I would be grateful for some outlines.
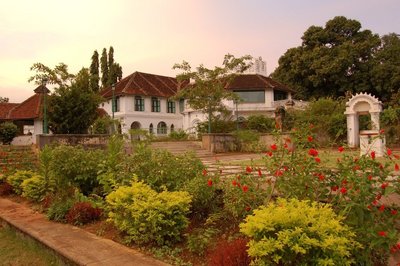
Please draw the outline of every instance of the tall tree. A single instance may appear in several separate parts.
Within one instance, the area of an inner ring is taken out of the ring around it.
[[[122,77],[122,70],[121,66],[117,63],[115,62],[114,57],[114,49],[112,46],[109,48],[108,59],[109,70],[108,85],[110,86],[113,84],[117,83]]]
[[[99,86],[100,75],[99,74],[99,55],[96,49],[93,54],[91,59],[92,61],[90,67],[90,89],[95,92],[99,91],[100,87]]]
[[[60,87],[66,87],[70,85],[74,79],[75,75],[68,73],[68,67],[65,63],[60,63],[53,68],[53,69],[41,63],[34,63],[30,69],[31,71],[35,71],[37,73],[28,79],[28,83],[33,81],[36,85],[42,85],[43,80],[47,80],[47,84],[57,85]]]
[[[108,63],[107,52],[106,48],[104,48],[100,59],[100,64],[102,77],[101,78],[102,86],[103,88],[108,86],[109,80],[109,67]]]
[[[238,100],[237,95],[232,92],[225,89],[226,85],[234,78],[236,73],[241,73],[248,69],[251,65],[251,56],[245,56],[236,58],[232,55],[228,54],[224,56],[223,67],[216,67],[213,69],[209,69],[201,65],[193,71],[189,63],[184,61],[180,64],[175,64],[172,69],[178,69],[182,71],[182,73],[177,75],[177,79],[182,83],[186,83],[187,86],[180,90],[175,97],[177,99],[185,98],[192,109],[201,111],[208,115],[209,129],[209,133],[212,133],[211,126],[212,118],[216,112],[226,112],[226,106],[221,102],[224,100]],[[187,84],[190,79],[193,80],[193,84]]]
[[[29,79],[39,84],[42,77],[49,78],[50,83],[56,85],[53,93],[48,97],[48,104],[49,126],[54,133],[75,134],[82,133],[86,133],[89,127],[97,117],[97,109],[101,99],[98,94],[90,89],[90,77],[88,69],[83,68],[76,76],[68,73],[66,65],[62,63],[52,69],[40,63],[33,65],[40,67],[31,68],[38,73]],[[62,69],[60,74],[60,69]]]
[[[380,45],[380,39],[378,35],[372,33],[368,30],[361,30],[361,26],[360,22],[346,18],[342,16],[338,16],[328,21],[324,27],[312,26],[306,30],[302,37],[302,45],[298,47],[289,49],[279,60],[279,66],[272,75],[272,77],[298,90],[297,97],[307,99],[313,97],[334,96],[332,97],[344,96],[348,90],[353,93],[363,91],[375,93],[371,72],[374,67],[374,54]]]

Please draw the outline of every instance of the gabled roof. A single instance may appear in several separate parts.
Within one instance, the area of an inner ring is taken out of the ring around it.
[[[7,119],[7,118],[9,114],[12,109],[19,105],[18,103],[0,103],[0,119],[2,120]]]
[[[13,108],[10,112],[8,119],[17,120],[28,119],[32,119],[39,118],[41,115],[41,109],[43,98],[43,94],[41,93],[36,93],[36,94],[30,97],[26,100],[17,106]]]
[[[155,96],[153,97],[166,97],[166,98],[174,96],[178,90],[179,86],[179,83],[176,78],[146,73],[140,72],[134,72],[134,73],[124,78],[115,85],[115,96],[126,95]],[[105,98],[112,98],[112,88],[108,87],[101,92],[101,96]]]
[[[226,87],[227,89],[234,90],[244,89],[244,90],[248,89],[263,88],[269,88],[293,93],[296,91],[292,89],[283,84],[273,80],[274,79],[257,74],[240,74],[235,77]]]
[[[35,94],[23,102],[19,104],[13,103],[4,103],[0,104],[0,119],[9,120],[18,120],[33,119],[38,118],[42,116],[42,110],[41,106],[42,106],[44,92],[50,92],[47,88],[41,85],[34,90]]]

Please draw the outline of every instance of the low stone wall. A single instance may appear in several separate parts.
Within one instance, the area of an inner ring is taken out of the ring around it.
[[[49,145],[53,143],[69,145],[81,145],[90,148],[104,148],[107,144],[109,136],[110,135],[96,134],[41,134],[36,136],[36,143],[39,149],[42,149],[45,145]]]
[[[16,136],[11,143],[11,145],[18,146],[25,146],[32,145],[33,141],[33,136],[31,135],[23,135],[19,136]]]
[[[239,151],[240,145],[238,145],[238,141],[234,135],[227,133],[213,133],[209,134],[202,134],[202,148],[214,153],[219,153],[234,152]],[[261,134],[259,140],[259,145],[262,147],[268,147],[275,142],[274,136],[271,134]],[[283,138],[289,137],[289,134],[283,134],[280,136]]]

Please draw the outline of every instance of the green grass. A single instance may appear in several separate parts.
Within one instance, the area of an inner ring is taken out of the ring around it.
[[[57,257],[48,250],[33,240],[23,236],[19,234],[15,231],[10,228],[0,225],[0,265],[26,266],[27,265],[43,266],[52,265],[64,265],[58,257]]]
[[[340,153],[335,149],[318,149],[319,154],[318,156],[321,160],[321,166],[329,168],[334,168],[336,167],[337,159],[341,158],[345,155],[351,156],[354,157],[359,157],[360,155],[360,151],[358,150],[348,150],[342,153]],[[263,158],[252,160],[245,160],[241,161],[229,162],[226,163],[222,162],[221,165],[239,165],[244,167],[249,166],[264,166],[267,159]],[[390,160],[384,157],[379,157],[381,158],[376,158],[377,161],[384,163],[389,161]],[[400,155],[400,153],[396,152],[395,154]]]

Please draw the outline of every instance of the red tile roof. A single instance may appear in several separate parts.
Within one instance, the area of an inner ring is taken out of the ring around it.
[[[240,74],[242,75],[238,75],[228,84],[227,88],[232,90],[237,89],[245,89],[264,88],[268,88],[280,90],[287,92],[291,92],[294,93],[295,91],[287,86],[262,75],[256,74]]]
[[[42,85],[40,85],[34,90],[35,94],[23,102],[19,104],[9,104],[11,103],[4,104],[0,104],[0,119],[9,120],[20,120],[40,118],[42,116],[42,112],[43,92],[47,90],[48,93],[50,91]]]
[[[6,120],[9,114],[12,109],[19,105],[18,103],[0,103],[0,120]]]
[[[134,73],[126,77],[117,83],[115,87],[115,96],[126,95],[137,95],[146,96],[165,97],[167,98],[175,95],[179,87],[179,83],[176,78],[145,73],[139,72],[134,72]],[[112,98],[112,90],[110,86],[101,92],[101,95],[105,98]]]
[[[134,72],[134,73],[126,77],[115,85],[115,96],[128,95],[139,95],[143,96],[168,97],[174,96],[180,87],[180,85],[176,78],[157,75],[139,72]],[[257,74],[243,74],[235,77],[233,81],[226,87],[229,89],[243,89],[266,88],[276,89],[288,92],[295,92],[294,90],[268,77]],[[101,92],[101,95],[105,98],[112,98],[112,88],[108,87]]]
[[[36,93],[36,94],[32,96],[11,110],[11,111],[8,118],[13,120],[32,119],[38,118],[41,117],[42,110],[41,109],[43,98],[43,94],[39,93]]]

